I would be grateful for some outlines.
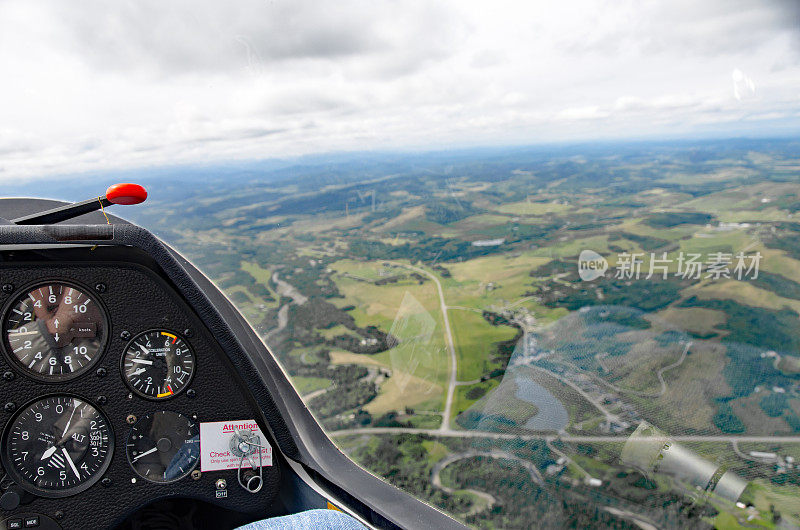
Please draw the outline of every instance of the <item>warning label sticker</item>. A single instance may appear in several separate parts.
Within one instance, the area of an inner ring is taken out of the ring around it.
[[[272,466],[272,448],[266,439],[255,420],[243,420],[239,421],[209,422],[200,423],[201,472],[238,469],[241,461],[241,468],[251,468],[248,458],[243,460],[231,450],[231,441],[235,435],[237,430],[244,432],[250,431],[256,435],[261,446],[261,463],[265,466]],[[260,460],[256,448],[253,448],[253,458],[256,463]]]

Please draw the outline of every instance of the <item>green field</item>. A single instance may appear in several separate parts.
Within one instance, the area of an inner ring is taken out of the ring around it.
[[[515,336],[515,330],[506,326],[493,326],[489,323],[477,312],[462,310],[449,310],[450,320],[454,337],[458,363],[458,370],[457,377],[459,381],[470,381],[475,380],[499,367],[498,363],[490,361],[494,355],[492,349],[497,342],[509,340]]]

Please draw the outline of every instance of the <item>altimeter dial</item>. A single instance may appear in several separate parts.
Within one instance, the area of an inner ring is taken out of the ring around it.
[[[108,419],[101,411],[81,397],[70,395],[55,395],[40,399],[23,408],[8,424],[3,439],[2,465],[19,485],[32,493],[45,497],[64,497],[83,491],[98,481],[110,464],[113,453],[114,439]]]

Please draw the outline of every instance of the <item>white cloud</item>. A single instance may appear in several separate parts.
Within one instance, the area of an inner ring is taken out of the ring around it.
[[[317,2],[283,0],[224,3],[205,1],[108,3],[8,0],[0,4],[0,179],[98,169],[109,169],[158,164],[278,156],[334,150],[432,147],[481,143],[528,142],[708,132],[709,123],[719,131],[763,132],[764,120],[785,120],[800,129],[799,3],[792,0],[648,0],[576,0],[572,2],[361,1]]]

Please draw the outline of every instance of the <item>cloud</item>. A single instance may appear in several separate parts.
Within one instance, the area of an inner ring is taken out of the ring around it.
[[[708,0],[701,2],[694,0],[676,0],[652,2],[601,0],[590,7],[590,13],[575,19],[573,31],[563,34],[561,41],[567,49],[579,54],[632,54],[650,56],[666,53],[688,57],[707,56],[714,57],[722,54],[751,53],[766,43],[781,36],[787,37],[792,43],[795,52],[800,51],[800,3],[795,0]],[[586,19],[594,19],[594,24],[586,25]],[[800,59],[800,54],[795,53],[794,60]]]
[[[279,62],[295,60],[332,60],[369,56],[390,56],[395,62],[406,57],[417,61],[422,53],[443,53],[449,32],[457,26],[457,21],[447,19],[444,11],[435,5],[419,2],[361,2],[345,1],[330,3],[301,0],[283,1],[243,0],[233,4],[184,0],[169,2],[150,0],[115,4],[95,0],[81,3],[82,10],[61,2],[50,3],[53,17],[61,21],[61,37],[70,49],[93,67],[120,71],[139,70],[170,76],[182,73],[235,73],[244,70],[259,74]]]
[[[117,3],[8,0],[0,3],[0,99],[0,179],[97,169],[115,169],[158,164],[281,156],[322,151],[432,147],[683,134],[741,131],[762,133],[777,118],[800,130],[800,2],[789,0],[635,0],[576,0],[568,3],[459,0],[437,2],[376,0],[330,2],[245,0],[229,4],[205,0],[162,2],[151,0]]]

